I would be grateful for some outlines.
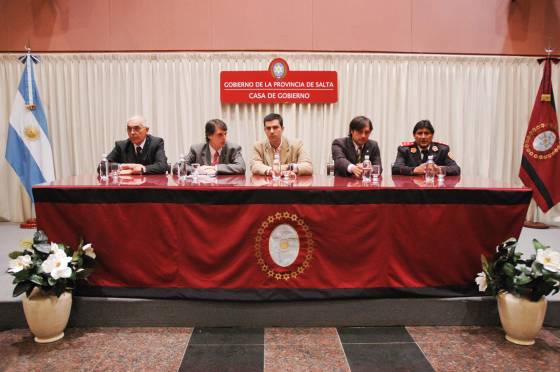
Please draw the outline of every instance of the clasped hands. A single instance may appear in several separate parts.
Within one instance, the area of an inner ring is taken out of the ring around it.
[[[119,175],[134,175],[143,174],[145,170],[144,166],[142,164],[132,163],[122,163],[121,165],[120,163]]]
[[[426,167],[427,163],[424,163],[414,168],[413,173],[416,175],[422,175],[426,173]],[[433,163],[434,169],[436,171],[436,175],[437,173],[440,168],[440,167]]]

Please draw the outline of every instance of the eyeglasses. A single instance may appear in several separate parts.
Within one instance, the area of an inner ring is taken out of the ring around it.
[[[142,126],[127,126],[127,132],[139,132],[144,129],[146,128]]]

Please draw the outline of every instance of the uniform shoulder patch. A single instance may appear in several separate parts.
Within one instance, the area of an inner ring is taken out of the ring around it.
[[[401,146],[405,146],[409,147],[415,145],[415,142],[405,141],[403,142],[401,142]]]

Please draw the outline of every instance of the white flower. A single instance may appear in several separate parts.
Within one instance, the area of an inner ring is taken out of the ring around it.
[[[21,255],[23,256],[19,256],[15,259],[11,260],[10,259],[8,272],[12,273],[16,273],[22,270],[27,268],[32,264],[31,257],[28,255]]]
[[[51,253],[53,253],[55,254],[61,251],[64,253],[64,250],[60,248],[58,244],[53,242],[51,242]]]
[[[552,272],[560,272],[560,253],[551,249],[545,249],[543,250],[537,250],[536,261],[542,264],[545,269]]]
[[[97,258],[96,257],[96,255],[90,242],[82,247],[82,249],[85,255],[90,257],[93,259]]]
[[[68,264],[73,258],[67,256],[63,249],[59,249],[56,245],[56,249],[52,245],[52,252],[48,257],[41,265],[43,271],[50,274],[53,279],[66,278],[71,276],[72,271]]]
[[[485,292],[487,288],[487,278],[485,273],[483,272],[479,272],[481,273],[478,273],[476,278],[475,279],[476,284],[479,286],[479,291],[481,292]]]

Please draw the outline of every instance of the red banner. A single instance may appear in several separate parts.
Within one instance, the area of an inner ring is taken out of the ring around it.
[[[337,102],[338,94],[337,71],[290,71],[287,62],[280,58],[272,60],[267,71],[222,71],[220,75],[220,95],[222,103],[332,103]]]
[[[558,59],[548,57],[545,60],[543,75],[534,105],[524,143],[522,162],[520,170],[520,177],[526,186],[533,188],[533,197],[540,208],[546,212],[560,202],[560,144],[557,118],[551,81],[551,62],[557,63]]]

